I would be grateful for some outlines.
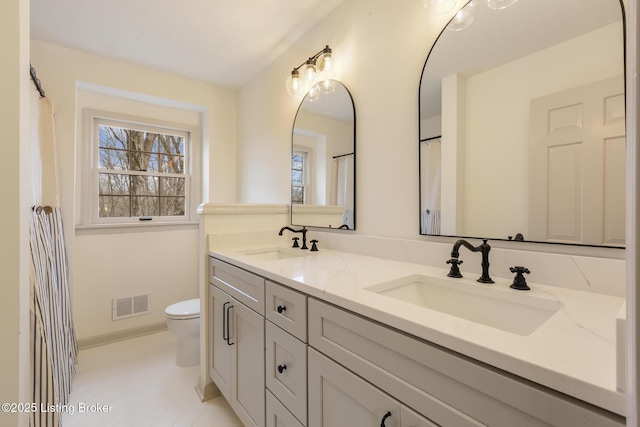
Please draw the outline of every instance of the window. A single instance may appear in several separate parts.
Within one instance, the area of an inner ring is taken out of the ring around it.
[[[291,163],[291,204],[305,204],[306,191],[308,186],[308,156],[306,152],[299,150],[295,150],[292,152]]]
[[[187,129],[175,128],[105,117],[93,116],[91,120],[92,144],[92,168],[91,213],[93,223],[127,223],[154,220],[158,222],[184,221],[190,219],[190,156],[191,132]]]

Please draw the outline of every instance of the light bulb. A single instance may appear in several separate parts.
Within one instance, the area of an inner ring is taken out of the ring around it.
[[[423,0],[423,6],[430,14],[438,16],[446,14],[453,10],[455,6],[455,0]]]
[[[316,79],[316,69],[315,62],[314,60],[310,58],[306,63],[303,73],[305,82],[307,86],[308,87],[312,87]]]
[[[487,5],[490,9],[497,10],[504,9],[514,4],[518,0],[487,0]]]
[[[285,83],[286,88],[288,92],[292,95],[298,95],[304,92],[304,85],[298,70],[294,69],[287,79]]]

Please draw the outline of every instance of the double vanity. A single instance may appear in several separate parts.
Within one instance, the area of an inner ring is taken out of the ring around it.
[[[208,373],[246,426],[423,426],[528,426],[532,425],[587,426],[624,425],[624,394],[616,389],[616,317],[624,305],[624,298],[541,284],[529,278],[530,291],[511,290],[512,277],[493,277],[494,284],[478,284],[476,274],[468,272],[467,264],[479,262],[480,255],[465,253],[464,278],[449,278],[444,258],[440,267],[323,248],[321,238],[317,253],[292,247],[275,243],[237,247],[212,245],[209,252],[208,297]]]

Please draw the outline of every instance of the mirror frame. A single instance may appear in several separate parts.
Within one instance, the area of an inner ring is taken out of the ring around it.
[[[418,232],[420,236],[426,236],[450,238],[473,239],[485,239],[494,241],[545,244],[573,247],[587,247],[625,250],[626,246],[597,245],[560,242],[554,242],[531,240],[517,240],[513,239],[462,235],[436,234],[422,234],[422,174],[420,150],[423,142],[438,137],[422,138],[421,98],[423,77],[430,57],[436,45],[442,36],[447,30],[447,26],[452,22],[455,17],[455,13],[450,20],[446,23],[434,41],[430,48],[421,71],[419,79],[418,94],[418,182]],[[621,15],[622,27],[623,75],[625,107],[625,118],[627,115],[627,59],[626,55],[627,49],[627,34],[626,13],[624,0],[618,0]],[[463,9],[475,0],[467,0],[456,12]]]
[[[341,81],[334,79],[330,79],[345,90],[349,100],[351,101],[351,107],[353,119],[353,148],[351,153],[347,153],[353,155],[353,201],[354,205],[353,210],[353,228],[342,228],[329,226],[322,226],[310,224],[301,224],[294,222],[293,211],[294,204],[290,201],[290,213],[289,211],[291,225],[327,229],[345,231],[351,231],[356,229],[357,223],[357,167],[357,152],[356,148],[357,144],[356,133],[356,123],[357,125],[355,103],[352,95],[348,88]],[[309,94],[309,92],[307,92],[300,102],[293,120],[291,135],[291,155],[294,150],[294,145],[295,125],[298,115],[302,108],[304,102]],[[305,205],[296,205],[300,207]]]

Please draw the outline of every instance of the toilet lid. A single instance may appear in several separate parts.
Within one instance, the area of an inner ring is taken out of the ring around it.
[[[196,318],[200,316],[200,299],[197,298],[176,303],[169,306],[165,309],[165,313],[169,318],[180,319],[189,319]]]

